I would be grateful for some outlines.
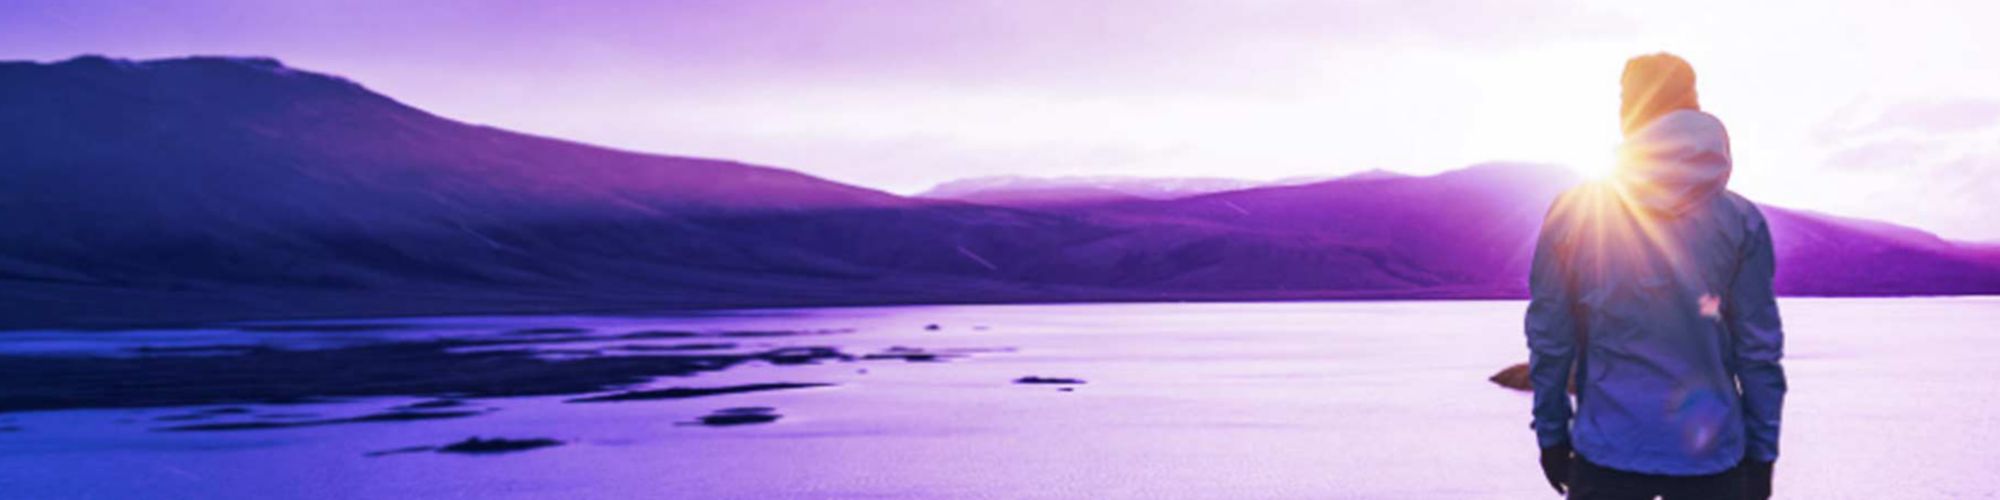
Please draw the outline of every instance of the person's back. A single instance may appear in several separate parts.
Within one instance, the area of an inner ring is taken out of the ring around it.
[[[1692,70],[1671,55],[1636,58],[1626,68],[1625,144],[1615,176],[1568,190],[1553,205],[1542,229],[1531,275],[1532,297],[1526,323],[1535,396],[1534,423],[1550,482],[1576,498],[1734,498],[1743,493],[1747,474],[1752,497],[1768,496],[1770,463],[1776,459],[1779,413],[1786,384],[1779,362],[1783,338],[1772,291],[1773,251],[1765,219],[1753,204],[1725,188],[1732,167],[1727,134],[1720,121],[1694,105]],[[1574,414],[1567,393],[1573,372],[1576,397]]]

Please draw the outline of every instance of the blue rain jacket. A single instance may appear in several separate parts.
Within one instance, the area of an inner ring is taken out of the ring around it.
[[[1578,455],[1604,467],[1633,472],[1669,475],[1701,475],[1725,471],[1744,459],[1775,461],[1786,380],[1781,365],[1783,335],[1773,289],[1773,246],[1765,220],[1754,204],[1725,188],[1731,169],[1728,136],[1720,121],[1707,113],[1683,109],[1664,116],[1626,138],[1614,176],[1568,190],[1552,206],[1541,229],[1529,278],[1532,296],[1525,322],[1534,397],[1532,426],[1543,448],[1569,441]],[[1575,412],[1567,390],[1574,370]]]

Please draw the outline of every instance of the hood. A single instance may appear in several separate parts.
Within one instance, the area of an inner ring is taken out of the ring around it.
[[[1724,190],[1732,170],[1732,162],[1727,131],[1718,119],[1707,113],[1695,110],[1678,110],[1662,116],[1631,134],[1618,149],[1618,162],[1614,182],[1627,200],[1653,210],[1675,215],[1683,214]]]

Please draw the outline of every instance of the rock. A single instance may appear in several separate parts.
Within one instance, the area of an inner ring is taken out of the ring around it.
[[[1525,362],[1507,367],[1489,377],[1489,381],[1506,388],[1525,391],[1532,390],[1529,377],[1529,367]]]
[[[1525,363],[1520,363],[1505,368],[1489,377],[1489,381],[1506,388],[1524,391],[1532,391],[1532,383],[1530,378],[1529,365]],[[1575,394],[1576,388],[1573,373],[1568,388],[1568,393]]]
[[[933,323],[934,324],[928,324],[923,328],[927,331],[937,331],[941,330],[941,326],[937,324]]]

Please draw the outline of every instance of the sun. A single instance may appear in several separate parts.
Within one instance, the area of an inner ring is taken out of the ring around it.
[[[1607,178],[1614,172],[1617,161],[1616,154],[1617,143],[1613,142],[1604,142],[1581,148],[1565,157],[1553,159],[1557,163],[1569,168],[1587,180],[1598,180]]]
[[[1602,179],[1612,174],[1616,163],[1615,150],[1621,138],[1618,125],[1618,55],[1598,46],[1534,51],[1492,61],[1480,69],[1480,90],[1473,102],[1474,118],[1466,145],[1469,155],[1488,160],[1507,160],[1562,165],[1585,179]]]
[[[1482,123],[1474,129],[1471,145],[1474,154],[1486,159],[1560,165],[1589,180],[1605,179],[1613,172],[1617,161],[1618,136],[1614,124],[1603,118],[1604,111],[1579,107],[1572,110],[1545,109],[1536,114],[1512,114],[1515,118],[1508,123]]]
[[[1532,112],[1514,113],[1510,124],[1492,124],[1482,128],[1487,148],[1504,157],[1532,162],[1560,165],[1589,180],[1604,179],[1612,173],[1617,162],[1616,156],[1621,137],[1612,118],[1616,116],[1616,108],[1607,106],[1604,101],[1585,99],[1564,99],[1552,97],[1538,101],[1539,108]]]

